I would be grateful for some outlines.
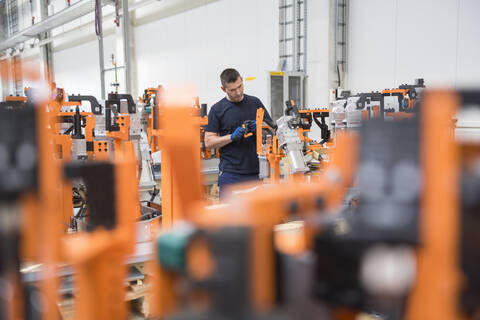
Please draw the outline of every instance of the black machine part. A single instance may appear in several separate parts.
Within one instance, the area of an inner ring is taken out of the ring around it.
[[[299,118],[300,118],[300,114],[298,109],[294,102],[292,104],[292,101],[288,100],[284,102],[286,106],[285,111],[285,115],[293,116]]]
[[[332,225],[327,225],[322,232],[316,235],[314,248],[317,258],[314,294],[317,298],[333,307],[348,307],[365,311],[379,311],[389,319],[401,319],[405,299],[412,281],[408,272],[402,280],[401,287],[396,294],[385,299],[385,294],[376,293],[371,289],[378,281],[382,281],[380,274],[362,273],[368,262],[387,260],[392,252],[396,257],[408,256],[408,252],[412,252],[419,242],[419,197],[421,189],[419,134],[419,119],[408,119],[400,121],[388,122],[378,119],[366,122],[360,132],[360,154],[358,168],[359,203],[352,212],[346,210],[344,218]],[[401,265],[406,270],[412,266],[411,260],[403,259]],[[372,256],[372,252],[382,254]]]
[[[384,119],[384,112],[385,114],[384,105],[384,95],[381,93],[377,92],[374,92],[370,93],[361,93],[359,96],[361,97],[356,101],[357,110],[363,110],[367,101],[379,101],[380,103],[380,119]]]
[[[480,164],[477,162],[464,167],[461,178],[461,228],[460,251],[461,268],[465,278],[465,286],[462,288],[461,297],[462,308],[469,316],[480,313],[480,276],[478,270],[480,270],[480,234],[478,231],[480,227],[480,200],[478,196],[480,191]],[[460,93],[460,104],[463,106],[469,106],[480,107],[480,91],[476,90],[465,90]]]
[[[202,237],[206,240],[216,265],[216,271],[210,278],[200,281],[191,279],[195,286],[205,289],[210,294],[212,301],[210,312],[226,316],[228,319],[232,316],[250,313],[251,309],[249,280],[250,276],[249,264],[251,233],[249,229],[244,227],[225,227],[217,230],[207,231],[200,231],[194,236],[193,241]]]
[[[23,107],[25,103],[24,101],[6,101],[4,102],[0,102],[0,109],[18,109]]]
[[[203,117],[207,116],[208,115],[207,112],[207,104],[203,103],[200,106],[200,116]]]
[[[387,96],[396,96],[398,101],[399,106],[399,110],[404,112],[407,111],[407,107],[408,105],[404,102],[406,101],[402,93],[396,92],[394,93],[386,93],[382,95]],[[385,112],[391,112],[391,110],[385,110]]]
[[[321,144],[325,143],[331,140],[331,132],[326,122],[325,118],[329,116],[329,112],[325,112],[318,115],[314,113],[313,115],[313,119],[317,125],[321,130],[321,139],[322,139],[320,143]],[[318,117],[319,118],[321,119],[319,121]]]
[[[465,170],[462,175],[461,194],[462,201],[461,222],[461,240],[460,244],[461,266],[465,279],[464,285],[462,289],[461,298],[462,307],[467,314],[471,316],[480,311],[480,276],[478,272],[480,269],[480,234],[478,231],[480,227],[480,200],[478,196],[480,192],[480,176],[479,167],[475,170]]]
[[[37,184],[37,139],[35,106],[28,101],[22,109],[0,109],[0,199],[15,199],[23,192],[36,190]]]
[[[20,276],[19,272],[20,266],[20,212],[18,204],[13,201],[9,202],[0,202],[0,280],[2,293],[0,296],[0,319],[12,319],[12,318],[8,311],[13,299],[7,294],[8,290],[16,286],[20,286]]]
[[[252,307],[250,289],[250,266],[251,230],[246,227],[234,227],[230,226],[214,230],[199,230],[190,240],[195,241],[201,238],[207,241],[212,256],[215,262],[215,271],[209,278],[200,281],[186,275],[194,289],[202,289],[209,294],[211,303],[208,309],[204,311],[185,308],[180,313],[168,318],[170,320],[227,320],[289,320],[294,319],[285,314],[274,311],[267,313],[256,312]],[[273,249],[273,235],[272,237],[272,251]]]
[[[159,107],[157,105],[153,105],[155,106],[152,106],[152,110],[153,124],[153,129],[159,129],[159,118],[158,120]]]
[[[269,121],[271,120],[264,117],[263,122],[269,126],[274,132],[277,128],[277,126],[273,121]]]
[[[114,166],[110,163],[106,162],[92,162],[88,163],[73,163],[65,165],[65,176],[70,179],[77,178],[82,178],[86,186],[86,193],[88,213],[88,220],[87,231],[93,231],[99,227],[103,227],[107,229],[113,229],[116,224],[116,206]]]
[[[330,311],[325,304],[316,299],[312,293],[314,290],[315,278],[316,256],[311,250],[298,255],[291,255],[278,252],[276,257],[277,265],[276,276],[277,274],[276,284],[278,303],[281,309],[289,315],[290,319],[314,320],[319,319],[332,319]]]
[[[404,286],[395,296],[384,292],[376,294],[370,291],[365,282],[365,277],[363,273],[365,269],[365,262],[371,252],[379,247],[383,246],[387,253],[390,249],[395,255],[402,246],[394,246],[383,243],[381,239],[373,240],[356,239],[348,236],[343,236],[336,231],[337,226],[329,226],[322,234],[316,236],[314,249],[317,257],[315,272],[313,295],[327,305],[330,309],[345,308],[381,315],[381,319],[388,319],[397,320],[404,319],[406,300],[410,291],[409,283],[413,280],[407,275],[399,274]],[[380,274],[379,279],[370,279],[374,284],[378,281],[380,288],[392,279],[385,281],[385,273],[391,277],[389,271],[383,272],[381,264],[376,266],[379,270],[371,269],[370,276],[374,271]],[[387,261],[392,257],[388,252],[385,257],[379,257],[378,263],[383,258]],[[402,251],[412,249],[407,244]],[[406,263],[411,267],[411,261]],[[402,265],[397,270],[403,270]],[[390,269],[387,264],[386,270]],[[400,265],[404,262],[400,260]]]
[[[80,114],[79,108],[77,105],[76,110],[73,119],[73,128],[72,139],[84,139],[85,137],[82,133],[82,126],[81,121],[82,123],[82,118]]]
[[[416,89],[421,88],[425,88],[424,81],[423,77],[418,79],[415,79],[415,83],[413,85],[403,84],[399,86],[399,89],[407,89],[408,91],[408,95],[410,99],[416,99],[417,97],[417,93]]]
[[[242,127],[246,129],[246,134],[252,133],[255,134],[256,132],[255,128],[253,126],[253,121],[255,120],[246,120],[242,122]]]
[[[36,192],[38,180],[37,175],[38,169],[36,129],[36,108],[31,102],[26,102],[22,108],[0,108],[0,279],[3,293],[7,293],[7,286],[16,286],[21,287],[19,269],[20,271],[20,226],[21,222],[20,215],[21,211],[18,200],[21,195],[28,192]],[[7,294],[0,294],[0,319],[11,319],[8,306],[11,302],[12,297]],[[25,313],[29,314],[29,301],[25,301],[24,308]]]
[[[111,100],[106,100],[105,103],[105,130],[110,132],[119,131],[120,127],[116,121],[116,114],[118,113],[119,101]],[[112,111],[114,113],[113,124],[112,121]]]
[[[360,192],[360,200],[357,213],[354,217],[355,227],[353,231],[357,233],[355,237],[370,240],[382,239],[386,242],[417,244],[419,239],[418,232],[419,199],[421,191],[420,148],[419,143],[420,137],[419,118],[388,122],[377,120],[368,121],[361,129],[361,144],[360,159],[357,172],[358,178],[358,188]]]
[[[131,114],[136,113],[136,105],[131,95],[129,94],[123,94],[109,93],[108,96],[108,100],[110,100],[115,101],[119,108],[120,108],[120,102],[121,100],[125,100],[127,101],[127,105],[128,113]]]
[[[96,115],[101,115],[102,113],[102,107],[94,96],[86,95],[70,95],[72,96],[68,96],[68,100],[73,102],[77,102],[88,101],[90,104],[91,108],[91,112]]]

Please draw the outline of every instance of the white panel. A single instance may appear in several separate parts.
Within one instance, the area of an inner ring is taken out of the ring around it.
[[[22,54],[22,72],[25,76],[25,70],[28,70],[28,72],[33,72],[42,75],[43,68],[42,66],[42,62],[39,48],[34,49],[29,51],[28,54]],[[32,81],[32,79],[28,79],[24,77],[23,82],[23,87],[36,87],[39,85],[38,81]]]
[[[457,14],[458,0],[398,0],[397,23],[397,46],[396,75],[394,72],[394,85],[407,82],[412,83],[414,78],[424,77],[428,86],[454,86],[455,73],[457,22]]]
[[[308,75],[307,84],[307,102],[308,106],[328,106],[328,91],[329,53],[328,49],[329,41],[329,1],[325,0],[319,1],[309,0],[307,9],[308,11],[307,22],[308,26],[307,33],[307,71]]]
[[[246,93],[258,96],[266,104],[268,100],[267,89],[267,71],[275,68],[278,58],[278,0],[247,0],[243,1],[229,0],[222,0],[140,26],[135,27],[137,67],[137,78],[139,91],[158,84],[191,83],[197,88],[201,102],[210,106],[224,96],[220,88],[219,75],[224,68],[231,67],[237,68],[243,77],[255,77],[256,79],[245,83]]]
[[[480,12],[480,1],[476,0],[364,0],[350,2],[349,86],[354,91],[367,91],[397,86],[402,83],[412,83],[415,78],[424,77],[427,87],[471,87],[480,85],[480,64],[478,60],[480,53],[480,21],[474,13]]]
[[[220,89],[220,84],[219,75],[224,68],[231,67],[232,59],[231,55],[230,42],[229,38],[234,36],[230,31],[230,21],[231,17],[230,8],[230,0],[225,0],[213,3],[205,7],[206,11],[205,21],[206,25],[206,30],[208,37],[204,38],[207,48],[203,63],[203,68],[205,72],[207,85],[206,92],[199,92],[202,101],[208,104],[209,107],[224,96],[223,92]]]
[[[471,87],[473,86],[480,87],[480,33],[480,22],[477,15],[480,11],[480,1],[476,0],[460,0],[460,9],[458,49],[458,60],[456,82],[457,86],[462,87],[466,86]]]
[[[245,82],[246,93],[258,96],[264,103],[268,103],[268,71],[275,69],[278,63],[278,0],[219,0],[176,14],[146,23],[133,28],[135,43],[135,62],[137,87],[140,94],[147,88],[161,84],[167,86],[179,83],[190,83],[197,87],[201,102],[206,103],[210,106],[224,96],[220,88],[219,74],[226,67],[236,67],[244,77],[255,77],[256,80]],[[97,41],[95,40],[66,49],[54,52],[54,68],[57,85],[66,89],[70,93],[90,94],[100,97],[100,82]],[[111,68],[110,54],[115,52],[115,40],[114,35],[104,38],[105,56],[105,68]],[[109,85],[113,80],[113,71],[106,73],[106,86],[108,92],[114,89]],[[143,8],[144,14],[156,7],[153,5]],[[179,8],[188,5],[186,1],[175,4]],[[119,79],[123,83],[123,72],[119,72]],[[72,26],[84,23],[75,21]],[[57,6],[61,6],[61,1],[56,1]],[[81,56],[81,63],[77,61]]]
[[[84,44],[68,49],[54,52],[53,56],[55,77],[57,87],[66,89],[67,94],[76,94],[93,95],[100,99],[100,81],[98,55],[98,46],[96,41]]]
[[[269,103],[269,75],[268,71],[275,70],[278,64],[279,41],[279,20],[278,1],[274,0],[272,1],[258,1],[255,9],[258,14],[256,16],[256,27],[257,41],[253,49],[257,56],[257,71],[255,83],[252,83],[252,88],[248,91],[258,96],[265,105],[268,111],[272,109]]]
[[[374,89],[378,89],[394,85],[395,41],[395,6],[396,0],[363,0],[361,1],[350,1],[350,16],[348,62],[347,68],[348,76],[348,88],[357,91],[369,91]],[[408,16],[402,18],[408,20]],[[410,10],[416,10],[414,7]]]

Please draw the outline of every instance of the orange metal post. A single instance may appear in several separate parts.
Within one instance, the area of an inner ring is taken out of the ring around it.
[[[116,150],[121,151],[123,150],[123,146],[124,142],[129,140],[130,121],[130,117],[125,114],[121,115],[117,117],[117,122],[120,128],[120,130],[119,131],[109,132],[106,133],[106,136],[114,139],[114,150],[116,153]]]
[[[166,161],[167,171],[171,171],[171,189],[173,201],[170,215],[173,221],[186,217],[188,206],[197,201],[203,199],[201,178],[200,171],[201,167],[200,162],[200,150],[199,146],[200,136],[199,123],[194,117],[195,109],[190,106],[178,106],[175,108],[168,104],[164,109],[160,124],[163,129],[162,154],[162,175],[163,171],[164,158]],[[164,180],[162,176],[162,193]],[[192,175],[188,173],[190,171],[196,173]],[[174,167],[172,163],[173,158],[175,162]],[[180,127],[178,123],[184,123]],[[189,171],[183,168],[191,168]],[[187,155],[196,155],[191,157]],[[182,201],[180,202],[180,193]]]
[[[41,231],[38,247],[42,264],[42,273],[43,279],[41,283],[41,289],[44,296],[44,319],[58,319],[58,309],[57,305],[58,299],[58,282],[56,268],[60,255],[60,241],[62,225],[58,222],[61,221],[61,206],[59,198],[57,194],[60,184],[60,172],[59,161],[53,159],[54,152],[52,131],[48,128],[51,122],[48,116],[46,102],[37,107],[37,132],[39,147],[39,192],[40,206],[37,210],[37,226]]]
[[[257,154],[260,155],[265,155],[265,151],[262,148],[262,133],[264,114],[264,109],[262,108],[258,108],[256,114],[256,124],[257,122],[256,131],[256,136]]]
[[[422,159],[424,190],[421,206],[421,246],[418,252],[418,268],[417,281],[409,301],[407,319],[412,320],[434,319],[443,320],[462,319],[457,305],[460,280],[458,267],[459,263],[458,243],[459,239],[459,209],[458,205],[459,197],[459,153],[452,136],[452,120],[460,101],[454,92],[446,91],[430,91],[422,96],[423,106],[421,123],[423,127],[421,141],[423,146]]]
[[[187,218],[192,205],[204,199],[200,171],[200,150],[199,146],[200,136],[200,130],[199,123],[194,114],[196,110],[187,104],[183,104],[167,98],[165,106],[162,111],[162,116],[159,123],[162,130],[153,130],[151,134],[161,137],[162,161],[161,165],[162,183],[162,229],[171,227],[174,221]],[[151,315],[163,317],[172,312],[176,307],[177,303],[175,295],[175,276],[160,266],[154,261],[148,267],[153,271],[151,297]]]
[[[278,137],[275,135],[272,140],[272,144],[267,154],[267,158],[270,164],[271,169],[272,171],[270,175],[270,182],[273,183],[278,183],[280,180],[280,162],[283,157],[283,152],[279,146],[278,143]]]
[[[61,186],[62,200],[62,218],[61,220],[63,232],[67,231],[70,222],[70,218],[72,214],[73,203],[72,194],[72,183],[68,181],[64,181]],[[61,148],[60,153],[60,158],[63,163],[67,163],[71,161],[71,153],[72,143],[70,135],[56,134],[54,136],[54,142],[56,146]]]
[[[87,143],[92,143],[92,145],[94,140],[93,136],[95,127],[95,117],[93,116],[87,116],[86,118],[85,135],[85,139]],[[87,149],[87,155],[89,160],[91,160],[93,159],[94,151],[88,151]]]
[[[116,227],[111,231],[99,229],[89,233],[81,233],[66,239],[64,250],[66,256],[73,265],[76,273],[77,300],[75,304],[76,312],[76,318],[81,320],[100,319],[127,319],[128,313],[125,297],[125,281],[127,273],[125,262],[127,255],[133,253],[135,240],[135,220],[140,211],[138,195],[138,188],[136,176],[136,162],[132,142],[126,142],[124,150],[115,152],[115,189]],[[77,250],[70,250],[73,246]]]

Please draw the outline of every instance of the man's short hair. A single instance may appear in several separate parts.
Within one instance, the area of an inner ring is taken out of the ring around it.
[[[236,69],[230,68],[226,68],[228,69],[223,70],[220,76],[221,83],[224,88],[227,83],[232,83],[236,81],[237,81],[238,78],[241,77],[239,73]]]

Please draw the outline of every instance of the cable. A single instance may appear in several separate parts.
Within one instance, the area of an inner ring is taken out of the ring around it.
[[[120,26],[119,9],[119,0],[115,0],[115,13],[116,17],[114,21],[114,22],[118,28]]]
[[[100,0],[95,0],[95,31],[97,36],[100,36],[101,31],[100,20],[99,12]]]

